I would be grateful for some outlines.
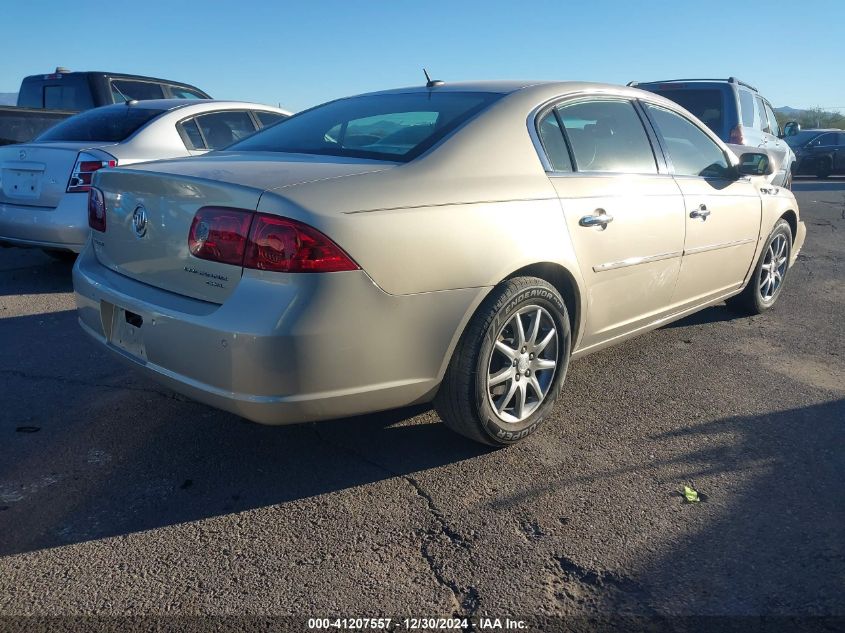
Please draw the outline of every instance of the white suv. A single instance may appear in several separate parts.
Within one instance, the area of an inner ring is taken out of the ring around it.
[[[754,87],[733,77],[728,79],[683,79],[644,83],[632,82],[627,85],[653,92],[678,103],[701,120],[725,142],[734,145],[750,146],[765,150],[773,161],[773,172],[769,179],[773,185],[791,187],[791,168],[796,156],[785,141],[771,105]]]

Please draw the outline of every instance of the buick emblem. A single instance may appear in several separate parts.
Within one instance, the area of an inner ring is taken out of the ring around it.
[[[148,221],[146,209],[140,205],[135,208],[132,217],[132,221],[133,229],[137,237],[140,238],[146,234]]]
[[[25,160],[27,156],[27,154],[25,150],[20,150],[19,153],[19,159],[21,160]]]

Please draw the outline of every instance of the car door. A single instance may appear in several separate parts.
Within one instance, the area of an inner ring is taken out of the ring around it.
[[[682,263],[672,303],[682,308],[702,303],[725,294],[741,285],[751,265],[760,231],[762,201],[759,186],[768,184],[761,176],[754,182],[748,178],[737,178],[723,149],[704,128],[681,114],[658,105],[647,103],[645,109],[654,124],[671,166],[674,178],[684,195],[686,234]]]
[[[628,99],[582,98],[560,104],[544,112],[538,122],[538,132],[547,155],[550,179],[556,189],[585,284],[586,323],[580,346],[585,349],[626,334],[651,323],[668,310],[679,270],[683,245],[684,221],[683,199],[677,186],[668,174],[660,172],[650,136],[634,103]]]

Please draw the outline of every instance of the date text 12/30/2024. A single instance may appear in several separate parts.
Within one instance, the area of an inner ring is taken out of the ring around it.
[[[453,618],[413,617],[400,619],[356,617],[352,618],[309,618],[307,624],[308,630],[329,630],[333,629],[344,630],[383,630],[393,628],[396,622],[406,630],[468,630],[472,623],[478,630],[526,630],[527,624],[522,620],[508,618],[486,617],[480,617],[476,619],[464,618]]]

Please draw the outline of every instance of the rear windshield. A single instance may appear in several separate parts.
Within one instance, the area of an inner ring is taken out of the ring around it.
[[[723,94],[721,90],[705,89],[681,89],[677,90],[667,89],[647,89],[666,98],[682,106],[699,119],[718,135],[722,135],[723,127]]]
[[[69,118],[49,129],[37,138],[38,141],[89,141],[118,142],[123,141],[152,119],[165,112],[165,110],[134,107],[120,105],[94,109],[76,115]]]
[[[301,113],[230,146],[226,150],[266,151],[356,157],[405,162],[412,159],[431,147],[434,143],[503,95],[492,93],[452,92],[421,92],[415,93],[358,96],[331,102]]]

